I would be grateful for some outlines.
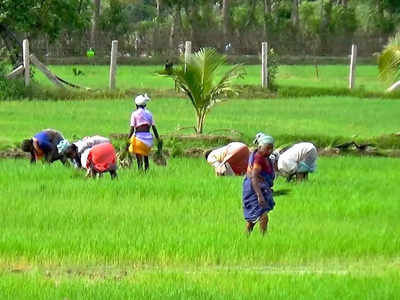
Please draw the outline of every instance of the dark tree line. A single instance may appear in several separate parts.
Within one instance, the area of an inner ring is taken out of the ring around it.
[[[400,0],[217,0],[48,0],[2,0],[0,4],[0,36],[3,45],[7,47],[14,62],[19,61],[17,45],[25,36],[34,41],[33,45],[47,52],[57,51],[61,55],[83,55],[88,47],[94,48],[99,54],[108,52],[111,40],[116,39],[120,41],[121,54],[130,55],[148,55],[177,54],[185,40],[192,40],[194,50],[203,46],[213,46],[219,50],[237,54],[256,54],[260,41],[268,41],[281,53],[298,54],[331,55],[340,47],[346,48],[353,40],[370,41],[371,54],[386,42],[388,36],[396,32],[400,19]]]

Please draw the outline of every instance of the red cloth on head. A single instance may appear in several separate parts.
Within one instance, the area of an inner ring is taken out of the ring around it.
[[[102,173],[110,170],[110,168],[114,168],[116,164],[116,153],[114,148],[111,143],[105,143],[99,144],[94,146],[90,151],[87,159],[87,163],[86,167],[88,168],[92,165],[95,171]]]

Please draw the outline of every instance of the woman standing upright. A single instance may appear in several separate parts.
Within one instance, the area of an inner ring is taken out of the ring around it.
[[[255,225],[259,220],[260,226],[260,230],[263,235],[266,232],[268,223],[268,212],[273,209],[275,203],[273,199],[272,190],[273,183],[275,176],[272,164],[269,157],[273,150],[274,141],[272,137],[262,133],[258,133],[254,142],[257,144],[257,149],[253,152],[250,155],[247,173],[243,183],[243,194],[242,198],[243,204],[244,217],[247,222],[246,227],[247,233],[251,233]]]
[[[145,94],[143,95],[139,95],[135,98],[136,110],[132,113],[131,118],[130,126],[131,126],[129,137],[130,141],[129,152],[136,155],[138,169],[142,170],[144,160],[144,170],[146,171],[149,167],[149,162],[148,157],[150,153],[151,149],[153,145],[153,137],[150,131],[151,127],[157,140],[159,140],[159,136],[154,122],[153,117],[150,111],[146,109],[146,105],[150,98]]]

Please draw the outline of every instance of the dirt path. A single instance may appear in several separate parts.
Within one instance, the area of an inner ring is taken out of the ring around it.
[[[278,264],[254,266],[250,265],[206,265],[202,266],[180,265],[165,265],[131,264],[129,263],[123,266],[119,265],[97,265],[93,266],[83,265],[70,266],[48,265],[32,265],[28,263],[0,263],[0,273],[21,274],[38,273],[45,277],[52,278],[69,277],[95,279],[106,279],[111,278],[120,279],[131,276],[137,273],[179,273],[191,275],[216,273],[249,272],[249,273],[287,275],[339,275],[344,276],[348,275],[365,276],[376,275],[387,271],[400,272],[400,259],[395,257],[382,260],[348,262],[350,261],[336,262],[324,262],[299,265],[278,265]]]

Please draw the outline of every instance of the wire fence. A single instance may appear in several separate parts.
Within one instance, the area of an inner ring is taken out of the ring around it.
[[[211,32],[198,31],[195,35],[187,36],[182,35],[178,37],[171,38],[169,30],[160,29],[160,31],[143,34],[135,33],[117,36],[104,32],[98,32],[95,42],[95,59],[97,63],[108,63],[111,49],[112,40],[119,40],[118,49],[119,63],[123,64],[136,63],[158,63],[169,58],[175,59],[184,53],[184,44],[186,40],[191,40],[193,52],[203,47],[212,47],[227,55],[232,62],[259,63],[261,59],[261,43],[267,41],[269,45],[282,59],[282,63],[310,63],[316,59],[325,63],[347,61],[353,44],[358,45],[358,54],[361,63],[364,61],[370,63],[376,61],[375,54],[381,51],[389,36],[381,35],[351,35],[331,36],[307,37],[290,32],[285,34],[271,34],[266,37],[264,32],[260,31],[243,32],[233,35],[229,38],[225,38],[219,31]],[[47,37],[29,38],[31,51],[47,63],[60,64],[71,64],[88,63],[86,53],[90,46],[90,33],[85,32],[73,34],[64,33],[55,41],[51,42]]]

